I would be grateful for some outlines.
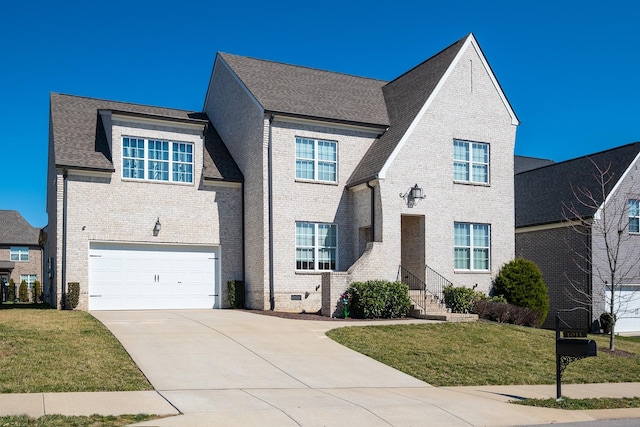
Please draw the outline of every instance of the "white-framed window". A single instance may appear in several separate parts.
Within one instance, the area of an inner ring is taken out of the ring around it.
[[[333,224],[302,222],[296,222],[296,270],[336,270],[337,266],[337,225]]]
[[[37,276],[34,274],[26,274],[24,275],[20,275],[20,284],[24,280],[26,283],[29,289],[32,289],[34,283],[37,279]]]
[[[10,247],[10,261],[26,262],[29,261],[29,248],[27,247]]]
[[[628,207],[629,233],[640,233],[640,200],[634,199],[630,199],[628,202]]]
[[[458,270],[467,270],[488,271],[490,268],[490,224],[466,223],[454,222],[454,268]]]
[[[130,137],[122,137],[122,178],[155,181],[176,182],[193,183],[193,144],[189,143]]]
[[[454,181],[463,182],[489,184],[490,159],[489,152],[489,144],[483,143],[458,140],[453,140],[453,167]]]
[[[308,180],[326,182],[337,182],[337,142],[310,138],[296,137],[296,179]]]

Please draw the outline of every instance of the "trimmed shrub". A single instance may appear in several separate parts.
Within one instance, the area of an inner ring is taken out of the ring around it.
[[[473,289],[464,287],[455,287],[452,285],[448,285],[444,287],[443,292],[445,305],[454,313],[475,313],[474,306],[476,302],[486,298],[484,294]]]
[[[531,327],[537,327],[539,323],[539,315],[538,311],[529,308],[516,306],[508,303],[491,300],[482,300],[476,302],[475,307],[476,312],[480,318],[501,323],[506,323]]]
[[[42,302],[42,295],[43,291],[42,286],[40,281],[36,280],[34,283],[32,290],[33,296],[33,302],[36,303]]]
[[[607,312],[603,312],[600,316],[600,325],[603,332],[603,333],[608,334],[611,332],[612,328],[616,321],[616,317],[614,313],[613,316],[611,313]]]
[[[13,279],[12,277],[9,281],[8,292],[8,301],[13,302],[15,301],[16,297],[16,287]]]
[[[521,307],[531,308],[539,313],[538,325],[542,323],[546,318],[549,308],[549,300],[547,292],[547,288],[542,279],[542,274],[536,264],[531,261],[520,258],[516,258],[503,266],[495,280],[493,293],[496,295],[501,295],[505,297],[508,303]]]
[[[26,281],[27,280],[22,280],[19,287],[19,293],[18,297],[20,302],[25,302],[23,303],[29,302],[29,294],[28,287]]]
[[[346,293],[350,295],[350,316],[357,318],[396,318],[405,317],[409,311],[411,303],[408,293],[409,290],[407,285],[401,282],[393,282],[378,280],[363,282],[355,282],[351,284]]]
[[[71,310],[76,308],[79,302],[79,295],[80,293],[79,282],[69,282],[67,287],[66,304],[66,309],[71,309]]]
[[[227,280],[227,296],[228,302],[231,308],[244,308],[245,296],[245,292],[244,285],[243,281],[233,280]]]

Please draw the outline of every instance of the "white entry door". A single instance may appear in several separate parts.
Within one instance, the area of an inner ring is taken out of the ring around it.
[[[202,308],[219,308],[219,286],[218,273],[219,249],[214,247],[161,245],[122,244],[91,242],[89,253],[89,310],[175,309]]]

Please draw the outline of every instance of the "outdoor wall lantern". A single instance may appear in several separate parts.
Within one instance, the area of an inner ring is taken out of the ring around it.
[[[161,224],[158,218],[154,226],[153,231],[153,235],[156,236],[157,236],[161,229]]]
[[[410,208],[414,207],[418,202],[420,200],[425,198],[426,196],[423,195],[423,189],[416,184],[407,191],[408,192],[398,194],[401,198],[406,200],[407,206]]]

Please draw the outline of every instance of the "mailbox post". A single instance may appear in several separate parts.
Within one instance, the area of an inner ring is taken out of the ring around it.
[[[560,322],[563,322],[558,312],[556,318],[556,390],[557,394],[556,401],[561,401],[561,380],[562,374],[569,363],[583,358],[597,356],[597,348],[594,340],[569,338],[560,338]],[[586,332],[571,331],[571,334],[565,334],[573,337],[577,336],[586,337]]]

